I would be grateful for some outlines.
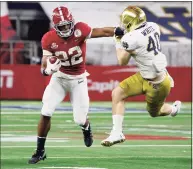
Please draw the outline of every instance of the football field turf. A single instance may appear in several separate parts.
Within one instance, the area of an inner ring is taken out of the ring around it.
[[[28,159],[30,158],[36,147],[36,138],[37,124],[40,116],[41,102],[37,101],[1,101],[1,169],[30,169],[34,168],[41,169],[107,169],[191,169],[191,109],[191,103],[184,103],[180,113],[175,118],[167,117],[151,118],[145,110],[145,103],[126,103],[126,113],[124,121],[124,133],[127,139],[124,143],[111,147],[102,147],[100,144],[101,140],[105,139],[110,131],[112,126],[111,109],[111,102],[92,102],[90,106],[90,112],[89,116],[94,136],[94,142],[92,147],[88,148],[84,146],[82,133],[79,127],[73,122],[72,110],[70,104],[62,102],[55,112],[52,118],[52,125],[47,139],[46,146],[47,158],[46,160],[34,165],[27,164]]]

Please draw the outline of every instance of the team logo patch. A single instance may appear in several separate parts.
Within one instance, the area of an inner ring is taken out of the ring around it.
[[[74,33],[75,37],[80,37],[82,34],[80,30],[78,28],[77,31],[76,29]]]
[[[58,47],[59,46],[55,43],[52,43],[51,46],[52,49],[57,49]]]
[[[122,43],[123,48],[128,49],[129,47],[128,43],[124,41]]]

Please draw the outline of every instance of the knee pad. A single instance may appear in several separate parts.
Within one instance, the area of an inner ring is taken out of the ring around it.
[[[55,110],[55,108],[49,106],[44,104],[42,108],[41,113],[42,115],[51,117],[53,113]]]

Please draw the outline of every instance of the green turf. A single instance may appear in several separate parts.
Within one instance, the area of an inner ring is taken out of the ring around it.
[[[50,167],[55,168],[61,168],[80,167],[87,168],[126,169],[191,169],[191,107],[190,103],[185,103],[182,108],[182,112],[174,118],[168,117],[151,118],[147,113],[126,113],[126,116],[124,120],[124,134],[129,136],[127,141],[122,144],[117,145],[113,147],[107,148],[100,145],[101,140],[107,137],[112,125],[111,116],[111,112],[95,113],[90,112],[89,116],[92,123],[92,127],[94,136],[94,142],[93,146],[89,148],[85,147],[82,138],[82,134],[80,129],[73,121],[72,114],[71,112],[61,114],[61,111],[56,111],[52,119],[52,126],[46,145],[46,149],[48,158],[36,165],[28,165],[27,161],[36,147],[36,128],[40,116],[39,114],[40,110],[35,110],[1,109],[1,169],[15,169],[44,168],[49,169]],[[32,105],[41,106],[41,102],[27,101],[2,101],[1,106],[18,105]],[[155,136],[165,136],[182,137],[187,140],[143,140],[142,135]],[[129,103],[125,106],[132,109],[136,108],[140,109],[145,107],[145,103]],[[106,102],[102,103],[94,102],[90,106],[105,107],[110,107],[112,103]],[[60,106],[69,106],[69,104],[64,103]],[[138,139],[132,139],[137,135]]]

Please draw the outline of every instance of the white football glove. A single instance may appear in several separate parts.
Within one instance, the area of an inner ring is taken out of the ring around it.
[[[49,75],[50,75],[58,71],[59,71],[60,67],[61,67],[61,63],[60,59],[57,59],[55,63],[51,64],[53,63],[50,63],[49,58],[47,60],[47,66],[45,70],[45,73]]]

